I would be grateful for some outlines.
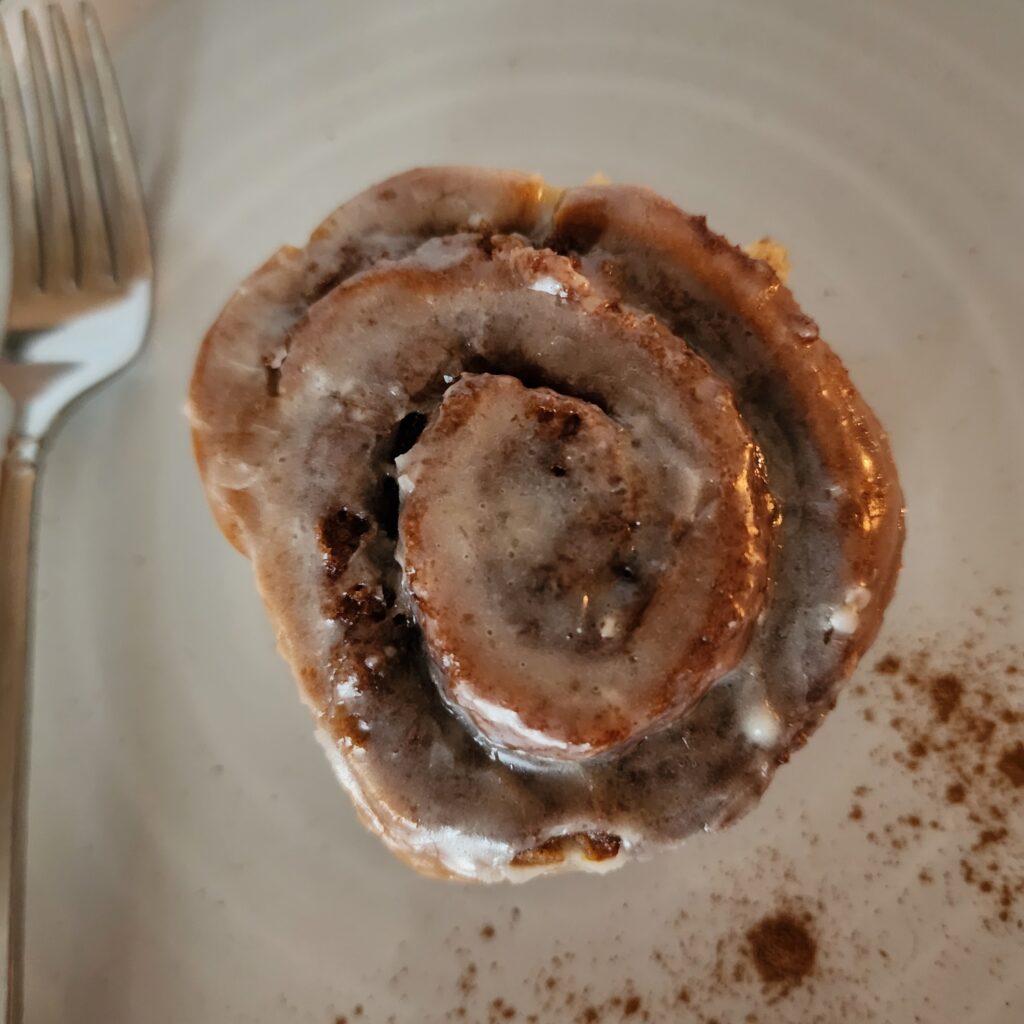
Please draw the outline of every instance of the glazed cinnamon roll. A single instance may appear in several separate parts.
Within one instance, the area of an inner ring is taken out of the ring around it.
[[[886,436],[837,359],[772,271],[648,189],[607,185],[560,190],[524,174],[462,168],[414,170],[368,190],[329,216],[303,249],[283,248],[241,286],[208,333],[196,363],[189,405],[195,452],[212,509],[225,535],[252,561],[259,588],[334,768],[367,826],[421,872],[488,882],[569,867],[603,869],[730,822],[753,805],[777,768],[816,728],[879,627],[897,577],[903,533],[902,498]]]

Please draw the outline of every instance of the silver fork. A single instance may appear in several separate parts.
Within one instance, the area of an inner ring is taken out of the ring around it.
[[[0,990],[5,1024],[21,1024],[24,930],[25,820],[27,785],[28,670],[34,493],[47,433],[71,402],[127,365],[141,349],[150,317],[152,282],[150,243],[140,184],[118,89],[99,23],[91,6],[82,3],[70,29],[62,8],[51,4],[44,19],[52,43],[48,61],[36,16],[26,10],[22,23],[27,60],[19,71],[5,27],[0,21],[0,95],[6,138],[12,230],[12,280],[6,333],[0,346],[0,383],[13,401],[14,420],[0,472],[0,916],[0,954],[7,967]]]

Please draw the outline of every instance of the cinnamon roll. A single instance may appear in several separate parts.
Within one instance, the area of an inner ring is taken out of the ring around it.
[[[886,436],[833,353],[773,271],[648,189],[607,184],[560,190],[523,173],[434,167],[406,173],[365,191],[324,220],[303,249],[282,248],[237,290],[202,343],[189,403],[195,453],[213,512],[227,538],[252,561],[261,593],[335,771],[367,826],[420,872],[486,881],[521,878],[568,867],[604,869],[738,818],[834,704],[841,684],[874,638],[897,578],[903,535],[902,497]]]

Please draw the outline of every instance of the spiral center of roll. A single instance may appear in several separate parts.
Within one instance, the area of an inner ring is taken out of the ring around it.
[[[463,539],[462,562],[470,558],[489,595],[486,629],[500,627],[524,647],[564,651],[567,655],[596,656],[620,648],[643,613],[658,560],[656,520],[665,519],[652,508],[643,471],[634,458],[629,436],[595,405],[543,389],[526,389],[509,377],[465,378],[459,392],[445,405],[443,427],[451,431],[443,498],[434,489],[433,500],[444,504],[433,513],[445,517],[451,536]]]
[[[638,736],[679,703],[672,686],[697,664],[690,654],[693,627],[714,618],[719,597],[709,572],[717,558],[702,560],[700,544],[685,552],[687,535],[696,523],[714,524],[722,509],[715,481],[697,469],[675,466],[668,484],[657,451],[643,445],[595,404],[499,375],[465,376],[449,391],[429,427],[399,465],[402,506],[399,526],[405,574],[442,693],[497,746],[515,752],[574,759],[589,756]],[[745,609],[737,609],[719,652],[729,661],[743,648]],[[676,597],[677,607],[666,610],[665,596]],[[650,691],[652,680],[664,686],[661,695]]]

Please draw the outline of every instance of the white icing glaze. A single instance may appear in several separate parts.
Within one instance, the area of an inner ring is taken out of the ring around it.
[[[553,740],[543,732],[529,728],[514,709],[494,703],[479,695],[469,692],[461,698],[460,702],[466,711],[485,719],[492,723],[496,731],[505,731],[509,737],[513,737],[518,741],[566,750],[571,746],[567,743]]]
[[[528,286],[530,290],[544,293],[563,298],[567,297],[568,291],[564,285],[553,277],[548,276],[544,276],[536,279]]]
[[[780,732],[780,723],[778,717],[767,702],[762,699],[752,703],[744,709],[742,718],[744,735],[753,743],[764,748],[771,748],[777,742]]]
[[[860,619],[860,613],[869,605],[871,598],[870,590],[862,586],[856,586],[847,589],[843,603],[831,611],[829,618],[829,624],[835,632],[845,635],[851,635],[857,632]]]

